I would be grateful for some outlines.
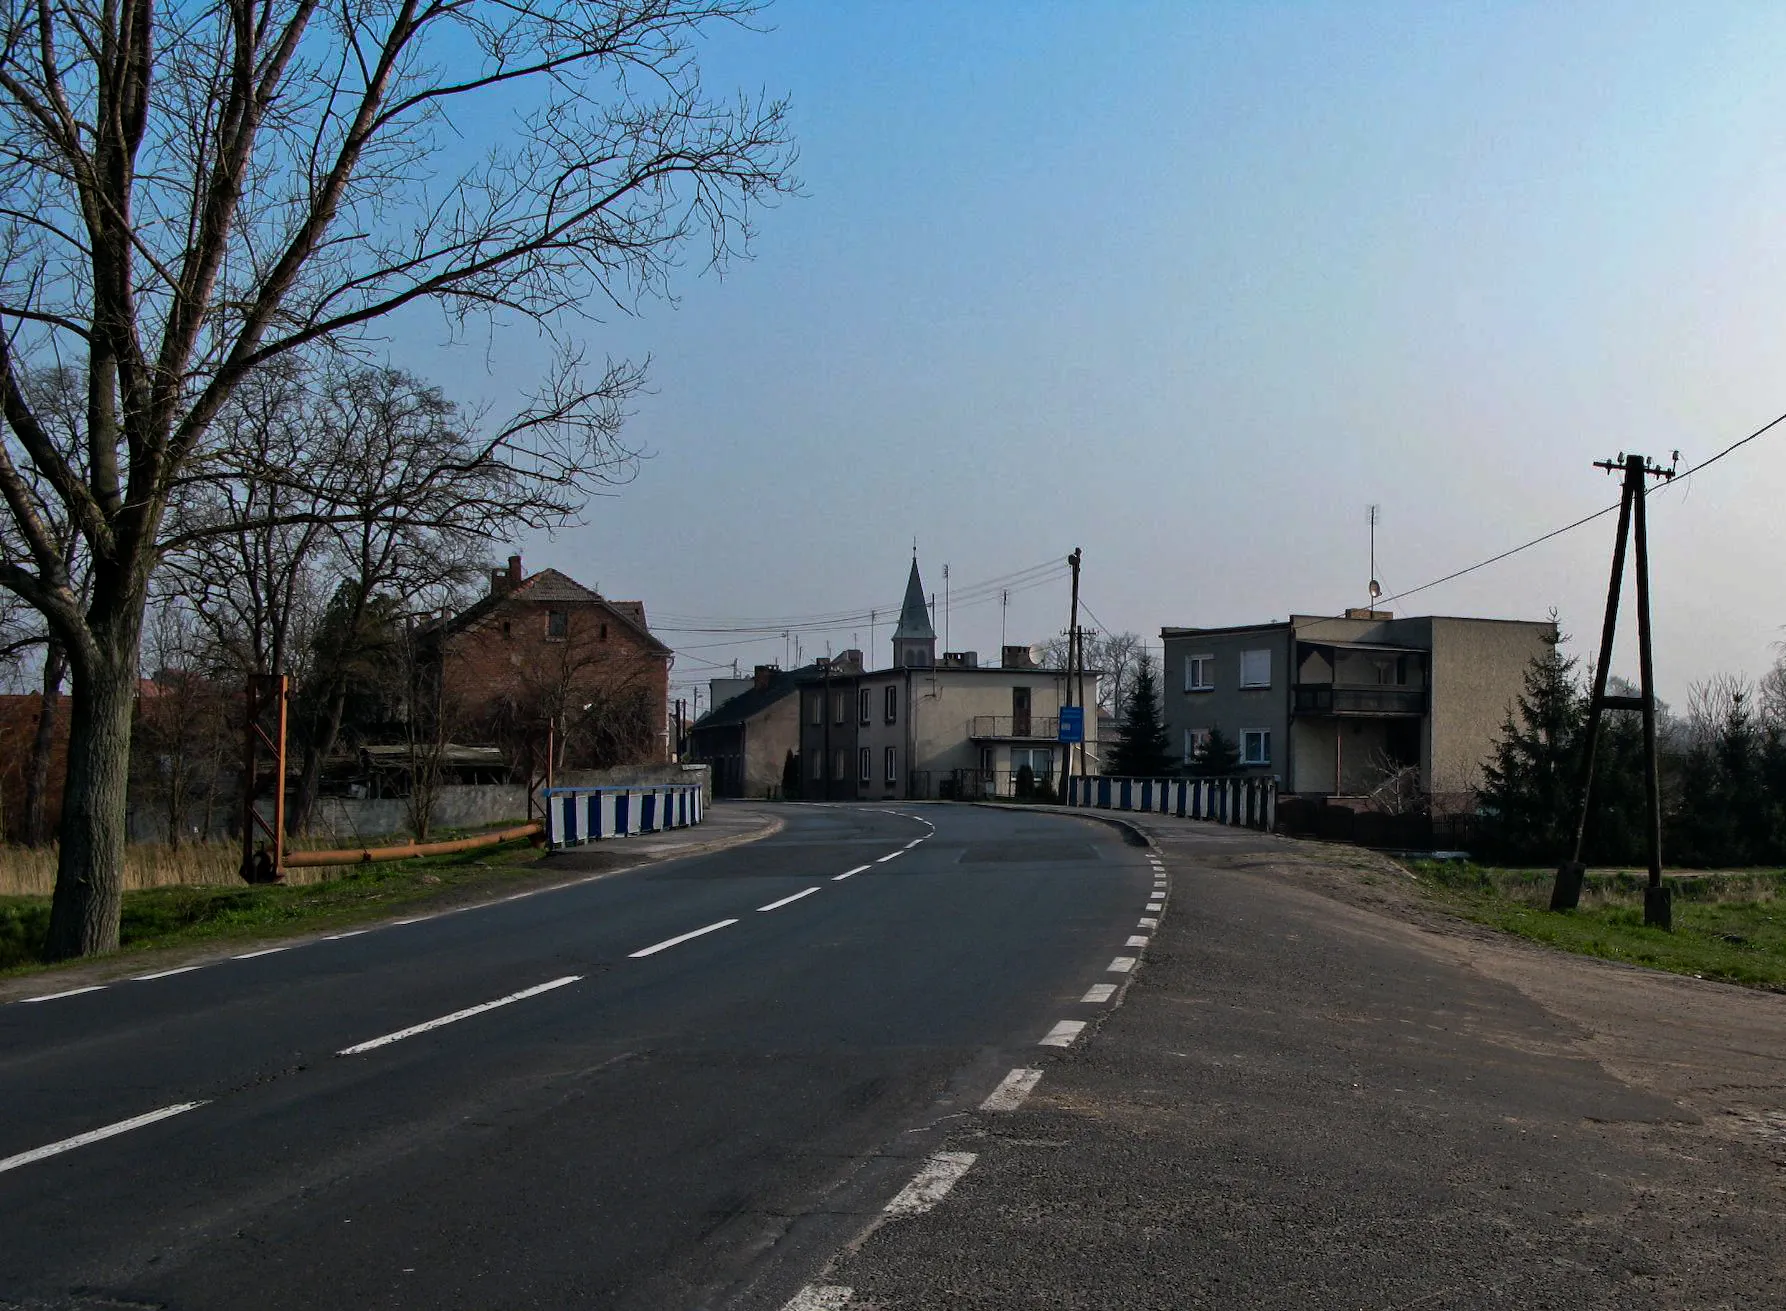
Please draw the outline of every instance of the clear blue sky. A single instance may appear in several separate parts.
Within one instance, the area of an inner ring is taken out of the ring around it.
[[[1701,459],[1786,409],[1786,10],[1766,5],[948,4],[786,0],[768,11],[769,32],[724,34],[704,51],[708,83],[791,94],[805,195],[763,215],[755,259],[716,279],[691,268],[678,303],[588,329],[595,352],[654,358],[630,437],[656,451],[635,483],[592,505],[587,526],[524,544],[529,568],[551,564],[660,615],[777,616],[897,603],[915,534],[928,584],[939,591],[944,561],[962,585],[1085,548],[1085,595],[1098,618],[1117,630],[1247,622],[1361,604],[1368,576],[1365,506],[1381,504],[1377,573],[1392,594],[1513,545],[1617,498],[1591,461],[1629,449]],[[1780,553],[1786,429],[1652,503],[1659,687],[1679,704],[1690,681],[1720,670],[1759,673],[1786,625]],[[1583,656],[1596,642],[1613,523],[1607,519],[1508,562],[1394,605],[1397,612],[1539,617],[1555,606]],[[407,342],[403,355],[461,396],[502,399],[527,373],[535,343],[519,329],[451,352]],[[671,634],[679,680],[706,677],[698,661],[781,659],[782,640],[714,649],[715,638]],[[1010,640],[1044,639],[1066,623],[1063,583],[1012,598]],[[995,603],[952,613],[950,646],[995,652],[1001,612]]]

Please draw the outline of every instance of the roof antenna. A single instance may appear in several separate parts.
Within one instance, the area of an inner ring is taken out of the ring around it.
[[[1369,594],[1369,608],[1374,610],[1376,603],[1383,591],[1376,577],[1375,558],[1375,532],[1380,516],[1380,507],[1374,503],[1368,507],[1368,518],[1370,545],[1370,577],[1368,590]]]

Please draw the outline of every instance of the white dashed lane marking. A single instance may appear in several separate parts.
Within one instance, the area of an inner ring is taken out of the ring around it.
[[[976,1154],[964,1152],[939,1152],[930,1158],[910,1183],[885,1206],[884,1211],[889,1216],[914,1216],[931,1210],[950,1192],[977,1159]]]
[[[766,912],[776,910],[822,890],[817,886],[812,886],[801,891],[768,904],[757,908],[759,912]]]
[[[177,975],[198,970],[201,966],[194,965],[159,971],[135,977],[130,981],[148,981]]]
[[[857,867],[833,877],[833,881],[841,881],[870,869],[871,865],[866,864]]]
[[[236,960],[243,960],[252,959],[285,951],[290,949],[290,945],[265,948],[235,955],[230,958]]]
[[[730,918],[665,940],[629,954],[629,958],[644,958],[737,923],[737,918]]]
[[[0,1160],[0,1172],[4,1172],[177,1115],[204,1105],[205,1101],[195,1101],[166,1107],[12,1156]]]
[[[89,985],[40,996],[22,999],[21,1000],[31,1003],[38,1003],[102,990],[105,985]]]
[[[1037,1084],[1042,1076],[1042,1070],[1019,1068],[1011,1071],[981,1105],[981,1110],[992,1112],[1010,1111],[1018,1108]]]
[[[555,980],[499,998],[493,1001],[474,1006],[339,1050],[336,1054],[340,1056],[356,1055],[483,1013],[577,982],[583,976],[565,976]]]
[[[1053,1026],[1049,1033],[1039,1040],[1039,1045],[1065,1048],[1071,1045],[1086,1026],[1086,1022],[1077,1020],[1062,1020]]]
[[[1149,943],[1149,937],[1145,935],[1131,935],[1126,941],[1125,946],[1132,948],[1143,948]]]
[[[903,850],[890,853],[877,859],[876,863],[885,863],[899,857],[904,854]]]
[[[1126,973],[1132,971],[1136,963],[1136,957],[1118,956],[1112,960],[1111,964],[1107,967],[1107,972],[1121,972]]]
[[[1159,922],[1157,918],[1148,917],[1144,917],[1138,920],[1138,927],[1149,929],[1156,929]]]
[[[1107,1003],[1114,995],[1117,985],[1106,983],[1093,985],[1081,999],[1082,1003],[1093,1004],[1100,1004]]]

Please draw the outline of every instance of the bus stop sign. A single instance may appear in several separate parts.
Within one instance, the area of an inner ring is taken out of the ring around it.
[[[1084,743],[1084,708],[1080,706],[1063,706],[1059,710],[1058,741],[1065,743]]]

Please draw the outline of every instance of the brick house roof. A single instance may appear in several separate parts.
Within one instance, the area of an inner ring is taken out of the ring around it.
[[[452,635],[473,627],[511,600],[535,604],[591,605],[600,607],[633,631],[648,648],[667,656],[673,650],[649,631],[643,602],[610,600],[552,567],[527,577],[507,591],[487,595],[441,625],[443,635]]]

